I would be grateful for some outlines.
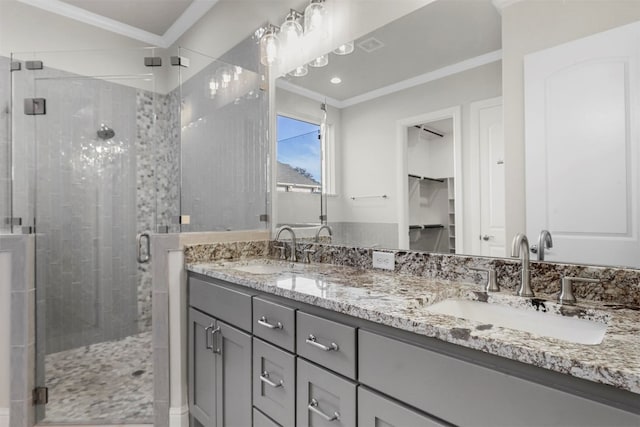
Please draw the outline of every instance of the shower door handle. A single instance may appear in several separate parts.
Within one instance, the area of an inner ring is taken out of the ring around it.
[[[150,236],[148,232],[144,232],[137,235],[137,261],[140,263],[148,263],[150,259]],[[145,240],[146,254],[144,254],[142,250],[143,240]]]

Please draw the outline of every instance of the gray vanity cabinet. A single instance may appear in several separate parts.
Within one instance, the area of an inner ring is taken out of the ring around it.
[[[194,309],[189,309],[189,364],[189,397],[190,415],[192,420],[191,425],[195,426],[194,419],[201,425],[205,427],[216,426],[216,388],[217,380],[216,357],[212,350],[213,330],[216,326],[216,320]]]
[[[252,422],[252,390],[251,379],[252,357],[252,339],[250,333],[244,332],[241,328],[251,328],[251,295],[195,278],[189,278],[189,340],[188,344],[189,388],[189,405],[192,426],[217,427],[243,427],[250,426]]]
[[[360,386],[358,388],[358,427],[440,427],[448,425],[409,408],[379,394]]]

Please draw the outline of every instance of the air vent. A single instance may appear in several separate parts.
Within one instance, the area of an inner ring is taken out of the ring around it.
[[[374,37],[370,37],[357,43],[357,46],[364,51],[368,53],[374,52],[375,51],[383,47],[384,47],[384,43]]]

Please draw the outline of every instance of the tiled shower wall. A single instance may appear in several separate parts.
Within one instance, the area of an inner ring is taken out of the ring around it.
[[[46,328],[38,338],[46,343],[47,353],[122,337],[151,329],[151,283],[148,265],[137,265],[135,235],[143,231],[156,232],[156,214],[160,225],[178,213],[179,155],[178,96],[165,96],[98,79],[76,78],[71,74],[46,68],[41,71],[21,71],[13,75],[17,100],[34,93],[47,99],[47,116],[25,116],[19,104],[15,116],[16,213],[29,221],[37,207],[38,293],[38,310]],[[95,162],[91,155],[82,154],[95,152],[96,132],[103,121],[116,131],[115,139],[123,151],[102,162]],[[8,87],[4,79],[0,84],[0,96]],[[36,93],[33,73],[39,73]],[[31,191],[37,175],[37,192]],[[5,164],[0,164],[0,173],[6,173]],[[57,77],[48,80],[41,77]]]
[[[266,223],[260,221],[260,214],[267,214],[267,182],[268,166],[267,159],[269,146],[266,129],[268,124],[268,95],[260,89],[262,82],[259,73],[257,45],[254,40],[247,39],[227,53],[222,59],[228,62],[214,61],[182,85],[183,106],[181,142],[182,146],[182,165],[190,165],[182,169],[181,207],[183,215],[190,215],[191,223],[181,231],[214,231],[260,229],[266,227]],[[239,66],[242,72],[224,88],[220,88],[214,95],[210,90],[210,83],[225,67],[234,73]],[[195,53],[185,52],[186,57]]]
[[[136,90],[136,99],[137,134],[136,141],[137,179],[137,203],[136,226],[137,233],[158,231],[155,226],[168,226],[170,232],[179,232],[179,226],[175,225],[175,219],[179,214],[180,152],[179,99],[179,91],[175,90],[167,95],[154,94],[144,90]],[[137,287],[138,329],[141,333],[151,329],[151,298],[152,294],[151,267],[149,262],[137,265],[139,282]],[[156,118],[154,127],[154,115]]]

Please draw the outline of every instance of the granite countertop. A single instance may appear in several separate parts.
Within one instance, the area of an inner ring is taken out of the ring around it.
[[[516,297],[512,291],[485,293],[478,284],[433,280],[378,270],[370,270],[326,264],[295,264],[294,271],[288,268],[292,263],[264,258],[187,264],[187,270],[355,317],[442,340],[448,342],[592,381],[610,385],[640,394],[640,310],[624,306],[579,301],[577,306],[559,306],[551,295],[536,295],[535,299]],[[545,315],[563,315],[606,323],[607,329],[603,341],[597,345],[577,344],[520,331],[429,312],[426,307],[449,298],[474,300],[545,312]],[[259,269],[258,273],[238,270],[245,267]],[[271,272],[269,268],[286,267],[284,272]]]

